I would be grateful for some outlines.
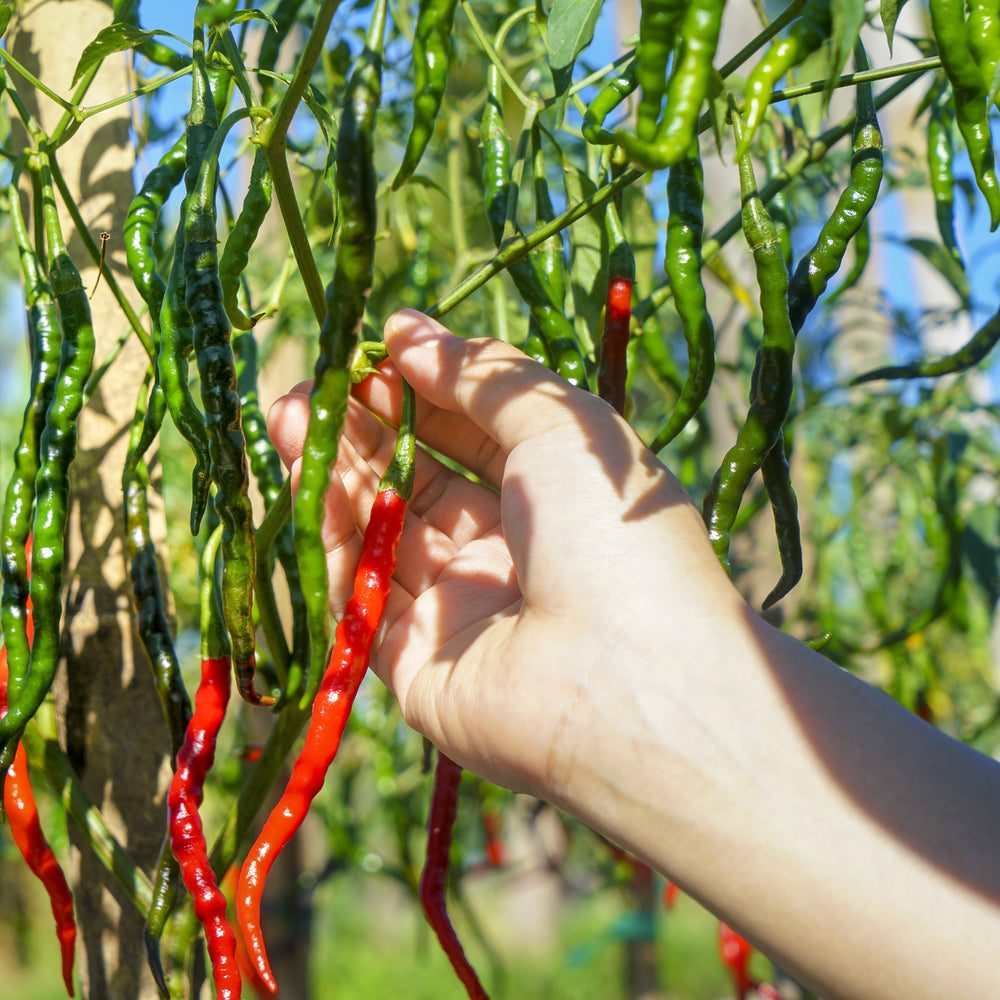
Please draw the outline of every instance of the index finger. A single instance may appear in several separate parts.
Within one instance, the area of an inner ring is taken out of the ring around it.
[[[403,310],[390,317],[385,326],[385,344],[396,366],[420,396],[439,409],[466,417],[506,454],[533,437],[595,420],[617,419],[612,409],[597,397],[568,385],[565,381],[509,344],[493,339],[466,339],[454,336],[441,323],[413,310]],[[448,440],[426,442],[451,454]]]

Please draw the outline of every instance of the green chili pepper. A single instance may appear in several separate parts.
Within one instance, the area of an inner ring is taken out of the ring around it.
[[[966,21],[964,0],[929,0],[931,25],[945,73],[952,87],[956,122],[966,146],[976,182],[983,194],[990,212],[992,231],[1000,224],[1000,187],[995,168],[987,105],[988,88],[983,79],[983,72],[973,56],[969,28]]]
[[[1000,13],[994,0],[969,0],[969,12],[968,27],[969,47],[980,68],[987,93],[992,93],[1000,57]]]
[[[640,98],[636,114],[636,133],[641,142],[650,142],[656,136],[661,107],[666,88],[666,72],[674,46],[677,31],[688,5],[686,0],[647,0],[641,5],[639,35],[635,60],[635,77],[640,89]]]
[[[236,375],[244,434],[250,466],[267,510],[278,500],[284,483],[281,461],[268,436],[265,418],[259,407],[257,380],[257,343],[251,330],[234,335],[232,343],[236,364]],[[290,675],[286,682],[287,687],[297,692],[302,682],[302,667],[301,658],[308,646],[308,634],[306,630],[306,610],[290,523],[286,523],[277,536],[274,548],[285,574],[292,614],[292,648],[293,658]]]
[[[638,131],[634,137],[626,133],[617,134],[616,139],[630,158],[650,169],[668,168],[684,157],[696,136],[698,116],[707,94],[720,31],[725,0],[689,0],[677,36],[678,42],[666,95],[666,103],[662,118],[653,136],[648,138]]]
[[[381,94],[382,45],[385,22],[385,2],[381,0],[376,5],[363,52],[349,79],[338,135],[336,158],[336,187],[341,209],[341,225],[333,276],[326,290],[327,314],[320,331],[314,383],[310,398],[310,420],[303,448],[300,483],[294,506],[295,545],[306,604],[310,651],[306,688],[300,701],[304,708],[312,701],[323,675],[330,646],[327,569],[321,531],[324,511],[324,500],[346,412],[349,383],[347,365],[357,340],[373,278],[375,244],[377,179],[373,161],[373,131]]]
[[[797,510],[797,501],[791,478],[789,465],[786,454],[784,433],[779,432],[778,439],[763,460],[761,467],[762,478],[772,510],[782,570],[779,581],[762,603],[762,610],[767,610],[790,592],[801,578],[803,570],[801,539]]]
[[[183,267],[185,278],[185,302],[193,327],[193,344],[200,378],[210,459],[210,475],[216,486],[215,508],[222,524],[223,579],[222,584],[223,615],[232,646],[232,666],[240,695],[251,704],[274,704],[271,697],[258,695],[253,686],[255,666],[255,638],[253,620],[253,593],[255,558],[252,510],[248,495],[249,476],[229,324],[225,309],[218,265],[215,207],[219,149],[227,128],[222,128],[207,150],[195,187],[188,200],[184,221]],[[205,74],[204,56],[195,45],[193,73]],[[243,116],[245,109],[227,118],[225,126]]]
[[[185,169],[186,136],[182,135],[147,176],[129,208],[123,228],[127,263],[135,286],[147,304],[152,323],[154,344],[158,359],[162,348],[160,315],[167,286],[158,272],[155,244],[155,232],[165,201],[180,181]],[[138,456],[144,455],[161,427],[166,404],[159,378],[158,363],[141,436],[133,451]]]
[[[585,365],[564,307],[564,266],[561,237],[555,236],[529,260],[521,259],[510,265],[508,271],[534,322],[529,330],[529,342],[525,345],[538,360],[547,359],[545,363],[572,384],[587,388]],[[509,145],[501,117],[499,97],[499,75],[494,66],[490,68],[488,98],[484,110],[481,129],[483,152],[483,187],[487,217],[496,246],[502,243],[507,215],[513,213],[513,207],[507,205],[511,194],[509,163]],[[543,165],[539,168],[536,154],[534,171],[535,179],[536,211],[541,206],[542,216],[551,211]]]
[[[852,385],[883,379],[907,379],[939,376],[964,371],[977,364],[987,356],[1000,340],[1000,309],[972,336],[964,346],[952,353],[939,359],[917,361],[907,365],[883,367],[856,377],[852,381]]]
[[[555,371],[571,384],[583,388],[588,388],[585,363],[570,322],[565,315],[565,259],[561,234],[555,234],[540,245],[530,259],[530,270],[516,263],[511,269],[511,274],[522,297],[533,300],[527,303],[538,321],[539,333],[546,340]],[[535,152],[533,159],[533,178],[536,218],[538,225],[551,221],[555,216],[549,196],[545,164],[539,132],[534,130]]]
[[[0,539],[0,563],[3,578],[2,627],[9,669],[9,696],[11,700],[17,697],[24,682],[30,659],[27,625],[30,615],[27,604],[30,587],[26,551],[30,538],[41,443],[47,411],[53,395],[60,362],[61,335],[52,290],[29,239],[23,216],[16,178],[7,190],[12,229],[19,253],[30,337],[32,366],[29,395],[14,456],[14,467],[6,490]]]
[[[413,44],[413,62],[415,75],[412,124],[400,166],[392,185],[394,190],[399,188],[415,171],[432,135],[445,90],[452,53],[451,38],[457,0],[420,0]]]
[[[828,296],[827,302],[832,303],[851,288],[855,287],[863,274],[870,257],[871,243],[869,221],[867,217],[853,239],[854,261],[849,271],[842,282],[833,293]]]
[[[960,266],[964,266],[955,235],[954,222],[954,179],[952,167],[953,156],[951,103],[946,88],[941,88],[931,103],[931,111],[928,124],[927,147],[928,169],[931,189],[934,199],[936,221],[943,245]]]
[[[703,203],[704,195],[702,167],[697,143],[693,143],[687,155],[670,169],[667,182],[668,218],[665,257],[665,265],[688,348],[688,374],[672,414],[651,445],[652,450],[659,451],[681,431],[701,406],[708,393],[715,371],[715,331],[706,303],[706,296],[701,274],[702,268]]]
[[[272,179],[263,148],[258,148],[255,154],[247,194],[239,215],[226,241],[219,263],[219,275],[222,286],[225,311],[233,327],[240,330],[249,330],[259,317],[249,317],[239,308],[238,301],[239,280],[248,263],[249,251],[255,240],[270,207],[272,191]]]
[[[788,292],[788,308],[794,331],[798,334],[806,317],[825,290],[830,279],[840,267],[848,244],[861,227],[875,203],[883,175],[882,139],[869,82],[857,86],[856,116],[853,134],[850,182],[840,196],[833,212],[822,228],[813,248],[801,259],[790,278]],[[867,60],[859,44],[854,57],[860,71],[867,68]]]
[[[182,250],[186,215],[206,151],[217,126],[217,115],[207,74],[203,71],[192,71],[192,99],[186,127],[185,196],[182,202],[175,244],[175,252],[160,311],[161,348],[157,358],[157,375],[173,422],[194,453],[195,463],[192,475],[192,502],[190,524],[192,534],[197,534],[206,508],[211,483],[210,472],[211,460],[204,416],[194,401],[189,387],[188,358],[193,348],[193,333],[186,303],[185,274]],[[204,28],[197,24],[194,30],[194,47],[204,61]]]
[[[182,678],[162,599],[155,549],[150,538],[147,505],[148,474],[143,459],[148,428],[153,425],[146,418],[147,395],[155,399],[155,385],[150,393],[150,372],[141,387],[122,479],[127,550],[140,637],[153,670],[156,688],[170,736],[172,765],[181,746],[192,709]],[[179,871],[166,841],[158,865],[152,904],[144,925],[144,948],[151,973],[162,996],[169,997],[160,955],[160,939],[175,899]]]
[[[587,141],[593,144],[610,144],[615,142],[614,134],[604,129],[603,125],[608,115],[632,94],[639,86],[635,61],[629,61],[613,79],[609,81],[589,105],[584,115],[581,130]]]
[[[741,501],[749,482],[779,438],[789,408],[792,391],[792,364],[795,336],[788,310],[788,275],[778,236],[758,193],[751,159],[748,150],[739,158],[743,231],[755,261],[763,322],[763,334],[758,353],[749,411],[734,445],[727,453],[704,499],[704,516],[712,545],[724,567],[729,570],[729,536]],[[732,102],[730,111],[738,150],[748,148],[741,118]]]
[[[170,994],[163,967],[160,951],[160,943],[166,925],[176,901],[180,879],[179,866],[170,848],[169,835],[167,835],[161,847],[153,889],[152,901],[144,924],[143,943],[148,966],[161,997],[169,1000]]]
[[[831,34],[831,0],[806,0],[801,15],[791,24],[788,37],[774,40],[747,78],[745,90],[746,98],[746,128],[744,142],[748,147],[768,105],[775,85],[789,70],[802,63],[824,43]],[[741,147],[736,154],[740,156],[747,150]]]
[[[77,422],[83,403],[83,389],[92,367],[95,345],[88,298],[77,269],[69,255],[60,227],[47,152],[41,151],[39,157],[43,215],[49,262],[49,275],[63,333],[58,373],[40,439],[39,462],[36,476],[30,591],[35,629],[26,673],[16,689],[12,674],[7,714],[0,721],[0,786],[14,756],[20,736],[50,690],[57,664],[62,606],[61,593],[65,531],[68,511],[69,469],[75,457],[77,441]]]

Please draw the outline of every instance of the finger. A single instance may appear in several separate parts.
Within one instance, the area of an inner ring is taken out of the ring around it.
[[[426,462],[419,463],[427,471],[418,475],[397,557],[396,579],[415,597],[456,575],[469,574],[484,588],[493,580],[502,580],[505,585],[513,576],[510,556],[502,537],[498,498],[490,491],[469,482],[426,455]],[[353,502],[355,519],[362,528],[366,525],[379,485],[380,472],[391,456],[393,438],[379,446],[377,430],[373,436],[361,435],[361,445],[353,435],[345,439],[337,463],[338,479]],[[364,426],[371,423],[386,427],[358,406],[356,414],[348,417],[347,430],[356,422]],[[452,490],[462,493],[478,491],[467,503],[462,497],[448,496]],[[435,484],[442,479],[448,480],[440,489]]]
[[[410,505],[411,511],[450,539],[457,548],[499,526],[499,499],[494,491],[457,473],[421,449],[417,455],[414,490]],[[383,469],[390,461],[396,438],[396,431],[379,420],[366,408],[352,401],[345,424],[345,437],[349,438],[359,455],[376,470]]]
[[[444,326],[419,313],[406,309],[391,316],[385,327],[385,342],[393,360],[418,394],[436,408],[465,416],[507,454],[523,442],[555,430],[617,419],[608,405],[590,394],[569,386],[566,382],[510,345],[496,340],[467,340],[453,336]],[[452,455],[451,442],[427,440],[432,447],[446,446]]]

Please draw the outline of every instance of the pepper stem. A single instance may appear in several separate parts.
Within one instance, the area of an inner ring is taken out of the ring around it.
[[[402,402],[397,441],[391,461],[380,481],[379,493],[390,488],[405,501],[409,501],[412,495],[416,452],[415,421],[415,394],[413,389],[405,379],[401,379],[402,393]]]

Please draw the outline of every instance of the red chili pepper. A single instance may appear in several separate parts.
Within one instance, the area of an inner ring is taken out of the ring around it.
[[[486,845],[486,853],[488,865],[493,868],[502,868],[506,862],[506,848],[501,836],[503,825],[503,817],[500,809],[485,807],[482,812],[481,819]]]
[[[719,921],[719,951],[723,962],[730,971],[734,982],[737,1000],[743,1000],[749,992],[762,1000],[781,1000],[780,995],[775,987],[769,983],[757,981],[750,976],[748,966],[755,949],[740,935],[725,923]]]
[[[732,976],[738,1000],[742,1000],[748,991],[755,991],[757,984],[749,975],[748,965],[753,953],[753,948],[746,940],[725,923],[719,921],[719,953],[724,964],[729,970]]]
[[[632,280],[622,277],[613,277],[609,280],[606,304],[604,332],[602,336],[598,377],[598,393],[600,397],[610,403],[618,413],[624,415],[626,395],[625,391],[627,372],[627,350],[631,312],[631,302]]]
[[[198,810],[202,801],[204,780],[214,760],[216,739],[230,695],[230,657],[203,657],[201,682],[196,695],[193,714],[177,757],[177,766],[169,789],[167,803],[171,849],[178,862],[184,884],[193,897],[195,913],[205,930],[218,1000],[240,1000],[241,981],[235,950],[235,935],[226,915],[226,901],[218,886],[207,857],[207,849]]]
[[[167,797],[167,813],[171,850],[177,860],[184,884],[193,897],[195,914],[204,927],[218,1000],[241,1000],[241,980],[236,954],[235,935],[226,915],[226,902],[208,860],[206,843],[199,814],[205,778],[214,761],[216,741],[230,695],[230,656],[225,652],[227,639],[214,591],[214,563],[221,536],[221,526],[206,545],[202,560],[201,604],[202,672],[192,714],[177,756],[176,766]]]
[[[428,819],[428,839],[426,860],[419,887],[420,900],[427,919],[471,1000],[488,1000],[488,996],[465,955],[448,915],[446,905],[446,893],[450,846],[458,807],[458,795],[462,768],[445,755],[439,752],[435,774],[433,794]]]
[[[412,491],[415,440],[413,431],[415,406],[412,389],[404,382],[400,429],[393,458],[380,483],[364,538],[352,594],[336,631],[333,651],[313,704],[312,715],[303,746],[281,798],[271,812],[242,867],[237,894],[237,912],[247,949],[264,983],[273,993],[278,988],[268,962],[260,922],[261,900],[268,873],[277,856],[299,828],[337,752],[356,695],[368,667],[371,647],[385,608],[396,563],[396,552],[403,528],[407,504]]]
[[[666,909],[671,909],[676,903],[680,891],[676,883],[668,880],[665,884],[663,895],[663,904]]]
[[[248,984],[258,998],[272,998],[271,992],[260,978],[257,970],[250,958],[241,935],[236,935],[236,959],[243,982]],[[239,868],[238,864],[233,864],[227,871],[222,881],[221,887],[228,900],[235,900],[237,889],[239,873]]]
[[[61,952],[63,978],[69,996],[74,997],[73,970],[76,932],[72,894],[64,874],[50,846],[44,837],[28,773],[26,755],[23,746],[19,744],[7,774],[4,790],[4,805],[12,837],[26,863],[48,892]],[[6,713],[8,672],[6,647],[0,647],[0,718]],[[29,612],[27,624],[30,638],[31,621]]]

